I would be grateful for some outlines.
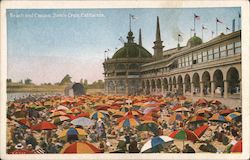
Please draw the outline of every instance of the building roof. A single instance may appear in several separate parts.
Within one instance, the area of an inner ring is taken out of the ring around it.
[[[201,38],[200,38],[195,35],[189,39],[187,43],[187,46],[192,47],[199,45],[203,43]]]
[[[133,37],[134,39],[133,34],[133,32],[129,31],[128,34],[128,42],[123,45],[125,46],[121,48],[117,51],[116,52],[113,56],[112,59],[123,58],[139,58],[137,57],[146,58],[151,58],[152,56],[150,52],[149,52],[143,47],[142,46],[135,43],[134,44]]]

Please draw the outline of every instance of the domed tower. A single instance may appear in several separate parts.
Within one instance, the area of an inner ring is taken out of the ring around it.
[[[199,45],[203,43],[202,39],[196,36],[196,34],[194,34],[194,36],[189,39],[187,43],[187,45],[189,48]]]
[[[114,54],[111,59],[106,60],[103,64],[104,66],[105,86],[105,90],[106,94],[121,95],[139,95],[142,89],[140,85],[141,85],[141,79],[140,66],[143,64],[153,61],[152,54],[145,49],[142,45],[141,36],[141,31],[139,31],[139,44],[135,43],[134,40],[133,32],[130,30],[127,37],[127,42],[125,42],[123,47],[117,50]]]

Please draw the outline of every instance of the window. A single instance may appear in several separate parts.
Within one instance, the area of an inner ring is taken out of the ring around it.
[[[227,45],[228,55],[233,55],[234,54],[234,50],[233,43]]]
[[[186,58],[182,57],[182,67],[185,67],[185,59]]]
[[[241,42],[235,42],[235,54],[240,54],[241,52]]]
[[[226,57],[227,55],[226,50],[226,46],[221,46],[220,49],[220,57]]]
[[[185,58],[185,66],[189,66],[189,60],[187,55]]]
[[[190,54],[189,57],[189,65],[192,65],[192,54]]]
[[[201,63],[202,61],[202,53],[199,53],[198,56],[198,63]]]
[[[182,59],[178,59],[178,67],[181,68],[182,66]]]
[[[213,60],[213,50],[212,49],[208,51],[208,60]]]
[[[205,52],[202,52],[203,60],[203,62],[206,62],[207,60],[207,51],[203,51]]]
[[[197,58],[197,53],[194,53],[193,56],[193,64],[197,64],[198,63]]]
[[[214,48],[214,59],[216,59],[220,58],[219,52],[219,48]]]

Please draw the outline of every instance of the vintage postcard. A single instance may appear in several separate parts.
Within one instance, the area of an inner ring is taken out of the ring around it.
[[[107,1],[2,1],[1,7],[1,159],[249,159],[249,154],[249,5],[247,1]]]

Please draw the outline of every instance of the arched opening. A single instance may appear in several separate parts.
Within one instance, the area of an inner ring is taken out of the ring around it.
[[[150,94],[150,81],[148,79],[146,82],[146,94]]]
[[[108,91],[110,92],[114,92],[115,90],[115,85],[113,81],[109,81],[108,84]]]
[[[240,87],[240,82],[239,73],[237,69],[233,67],[229,69],[227,73],[227,79],[226,79],[228,83],[228,93],[232,94],[231,95],[235,94],[240,93],[241,88]]]
[[[187,92],[191,93],[191,80],[189,75],[187,74],[186,74],[184,79],[185,87],[185,92],[184,90],[185,94]]]
[[[157,91],[160,92],[161,88],[161,80],[159,79],[158,78],[156,82],[157,86]]]
[[[207,95],[211,93],[211,84],[210,75],[208,71],[205,71],[202,76],[202,81],[204,85],[203,91],[204,95]]]
[[[178,85],[177,91],[178,95],[183,95],[183,80],[181,75],[179,75],[177,79]]]
[[[198,73],[195,73],[193,76],[193,80],[192,80],[194,87],[194,93],[196,94],[200,93],[200,78]]]
[[[168,91],[168,82],[167,78],[164,78],[163,81],[164,90],[167,91]]]
[[[117,94],[121,94],[125,93],[125,80],[118,80],[117,83],[117,91],[116,89],[117,93]]]
[[[172,91],[172,86],[173,88],[172,84],[173,85],[171,76],[169,79],[169,83],[170,87],[169,86],[169,91]]]
[[[172,89],[175,93],[176,91],[176,79],[174,75],[173,80],[173,87]]]
[[[214,84],[215,90],[215,94],[220,94],[222,95],[224,91],[224,88],[223,75],[222,71],[218,69],[218,70],[215,71],[213,77]]]
[[[155,81],[156,80],[151,80],[152,91],[154,92],[156,88]]]
[[[120,63],[116,65],[116,69],[119,70],[125,70],[126,68],[125,64]]]

